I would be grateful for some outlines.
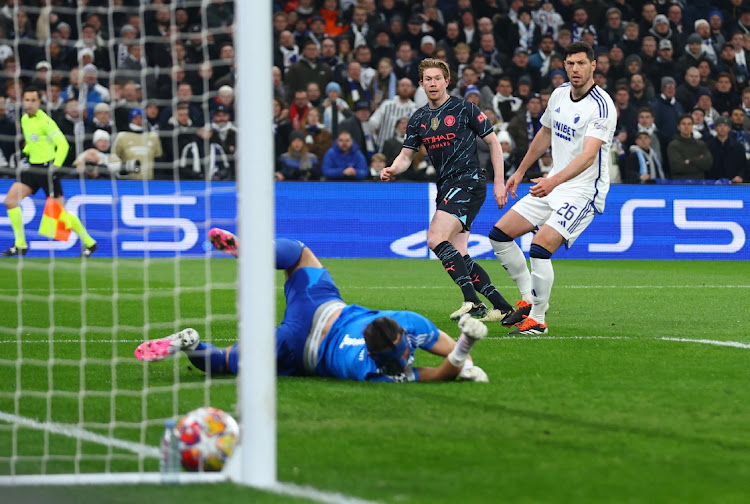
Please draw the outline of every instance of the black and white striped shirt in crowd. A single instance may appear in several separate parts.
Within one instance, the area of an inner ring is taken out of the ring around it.
[[[369,121],[373,128],[377,129],[376,148],[377,152],[381,152],[386,141],[394,137],[395,127],[399,119],[403,117],[409,118],[418,108],[414,101],[410,100],[403,102],[397,96],[395,98],[383,101],[372,115]]]

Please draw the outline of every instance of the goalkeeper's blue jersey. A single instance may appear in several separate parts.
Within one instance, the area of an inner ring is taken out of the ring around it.
[[[404,330],[410,346],[410,360],[413,360],[413,354],[416,347],[427,351],[436,344],[440,332],[433,323],[422,315],[408,311],[383,311],[373,310],[355,305],[349,305],[343,309],[340,315],[331,327],[319,348],[316,374],[320,376],[362,381],[381,381],[394,382],[419,380],[418,372],[410,367],[406,373],[396,376],[383,375],[379,371],[374,361],[368,354],[363,334],[365,327],[374,320],[380,317],[390,317],[397,321]]]

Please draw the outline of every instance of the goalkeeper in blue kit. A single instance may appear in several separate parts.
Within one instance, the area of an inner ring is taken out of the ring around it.
[[[25,143],[23,152],[28,158],[30,166],[27,170],[21,171],[16,182],[12,185],[5,198],[7,212],[15,237],[14,245],[0,254],[4,256],[19,256],[26,255],[28,251],[20,202],[26,197],[34,194],[41,188],[49,198],[55,199],[60,206],[65,206],[59,170],[67,156],[69,149],[69,143],[55,122],[41,108],[41,93],[36,88],[30,87],[23,91],[23,106],[26,112],[20,120]],[[65,211],[61,216],[67,227],[77,233],[84,245],[83,256],[88,257],[97,249],[97,243],[88,233],[78,217],[71,213]]]
[[[467,314],[457,323],[462,333],[457,342],[423,316],[410,311],[380,311],[344,303],[332,278],[310,249],[298,240],[276,239],[276,268],[285,270],[287,279],[284,288],[287,304],[282,322],[276,329],[277,374],[289,376],[318,376],[352,380],[396,382],[415,381],[447,381],[459,378],[471,381],[488,381],[487,376],[481,368],[474,366],[469,354],[475,342],[486,337],[487,329],[483,323]],[[196,367],[213,375],[237,374],[239,361],[238,343],[223,350],[201,341],[197,331],[188,328],[165,338],[143,342],[134,353],[140,361],[158,361],[183,351]],[[413,367],[414,351],[418,348],[446,358],[438,367]],[[217,244],[229,242],[236,253],[237,240],[232,234],[221,230],[219,238],[213,229],[212,241]]]

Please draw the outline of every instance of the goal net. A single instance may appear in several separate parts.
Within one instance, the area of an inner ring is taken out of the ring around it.
[[[274,392],[272,363],[235,376],[210,378],[182,355],[159,362],[141,363],[133,355],[138,344],[192,327],[200,333],[201,340],[224,349],[249,330],[237,314],[245,314],[273,337],[273,295],[266,306],[249,306],[248,301],[273,288],[271,179],[254,184],[268,196],[249,204],[249,181],[236,183],[239,166],[257,144],[268,145],[270,128],[250,131],[251,141],[241,148],[243,132],[235,126],[250,114],[270,122],[270,83],[257,86],[269,99],[244,104],[236,95],[237,83],[246,72],[248,85],[254,77],[247,62],[242,70],[238,58],[270,68],[270,56],[250,54],[248,34],[237,33],[235,18],[251,8],[230,1],[186,0],[179,2],[100,1],[74,2],[8,2],[0,11],[0,172],[0,200],[20,208],[28,253],[0,258],[0,484],[26,484],[159,481],[160,445],[166,422],[204,405],[221,408],[239,420],[244,433],[248,423],[275,442],[274,406],[259,420],[251,418],[256,396],[265,399]],[[40,109],[56,122],[71,147],[58,172],[68,214],[76,215],[97,245],[89,258],[80,255],[92,248],[81,233],[72,232],[65,242],[38,233],[43,217],[56,219],[57,230],[71,227],[46,211],[44,190],[22,200],[10,187],[30,168],[20,123],[24,110],[24,90],[38,89],[42,99]],[[211,247],[207,233],[213,227],[252,234],[270,245],[259,252],[260,264],[268,264],[272,273],[261,275],[266,285],[238,290],[249,276],[248,267]],[[20,248],[17,225],[3,206],[0,210],[0,248]],[[270,40],[270,6],[252,6],[255,17],[244,22],[250,32]],[[268,216],[258,225],[237,218],[250,213]],[[261,444],[275,469],[275,444]],[[244,381],[252,379],[266,389],[254,395]],[[257,358],[273,362],[272,355],[261,345]],[[254,154],[254,163],[272,162],[271,156]],[[266,470],[262,477],[271,482],[276,474]]]

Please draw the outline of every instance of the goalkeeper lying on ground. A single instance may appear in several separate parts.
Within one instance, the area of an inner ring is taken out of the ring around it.
[[[458,321],[462,333],[457,342],[423,316],[410,311],[378,311],[344,303],[332,278],[310,249],[297,240],[276,239],[276,268],[285,270],[287,280],[284,289],[287,304],[282,323],[276,328],[276,347],[277,371],[278,375],[318,376],[365,381],[449,381],[457,377],[473,381],[488,381],[485,372],[472,364],[469,353],[475,342],[486,337],[487,327],[467,314]],[[212,345],[201,342],[198,332],[193,329],[186,329],[165,338],[143,342],[134,352],[140,361],[157,361],[184,351],[196,367],[213,375],[237,374],[238,364],[238,343],[222,350]],[[446,357],[438,367],[413,367],[414,351],[418,348]],[[237,239],[225,230],[211,230],[211,240],[217,247],[236,255]]]

